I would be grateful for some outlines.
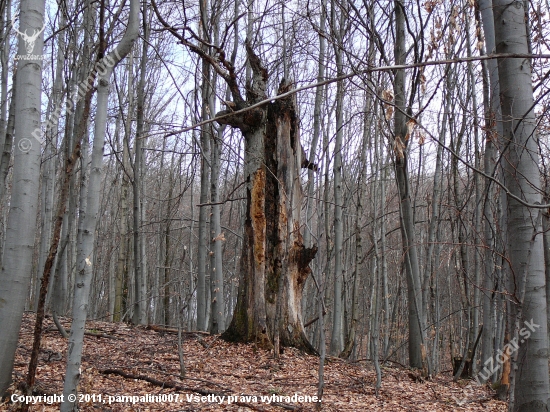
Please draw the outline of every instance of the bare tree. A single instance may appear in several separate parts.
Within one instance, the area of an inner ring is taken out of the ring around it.
[[[69,394],[76,394],[80,375],[80,369],[85,323],[86,322],[93,263],[95,231],[99,205],[99,191],[101,182],[103,155],[107,122],[107,109],[110,79],[115,67],[131,50],[139,32],[139,1],[131,0],[130,5],[129,19],[127,29],[122,39],[115,49],[109,53],[101,60],[97,69],[99,73],[96,114],[90,176],[88,181],[87,206],[84,215],[80,214],[80,222],[79,229],[80,235],[77,259],[78,269],[75,281],[75,288],[73,308],[73,320],[70,333],[67,360],[67,366],[64,385],[64,401],[61,406],[62,411],[72,411],[76,404],[69,400]],[[104,10],[100,11],[100,41],[104,43]],[[104,51],[100,49],[100,56]]]
[[[503,127],[504,150],[506,181],[509,190],[516,198],[508,198],[508,253],[515,290],[511,290],[515,315],[514,338],[525,340],[518,334],[525,326],[524,322],[538,326],[529,337],[528,343],[521,342],[513,367],[510,400],[510,411],[536,411],[547,410],[549,397],[548,344],[546,310],[540,310],[546,306],[545,285],[545,273],[542,228],[542,209],[527,206],[541,204],[540,177],[536,127],[530,60],[521,58],[498,59],[498,68]],[[529,52],[524,8],[527,3],[507,0],[493,0],[496,52],[525,54]]]
[[[408,127],[415,122],[411,117],[412,112],[406,101],[406,74],[404,69],[395,70],[394,84],[394,97],[396,109],[394,116],[394,130],[393,143],[395,156],[394,161],[395,172],[400,200],[401,228],[405,272],[407,281],[409,314],[408,324],[409,330],[409,363],[411,367],[428,369],[423,324],[423,309],[419,262],[415,237],[414,218],[408,172],[408,156],[407,149],[410,133]],[[395,24],[395,44],[394,48],[395,64],[400,65],[405,63],[407,54],[406,43],[405,7],[403,1],[397,0],[394,2]]]
[[[42,61],[20,59],[17,63],[17,75],[14,98],[16,109],[14,123],[16,129],[12,189],[0,279],[0,329],[2,333],[0,337],[0,397],[4,395],[11,381],[14,358],[27,294],[31,277],[33,248],[35,236],[38,201],[41,152],[41,141],[32,136],[41,135],[41,95]],[[43,29],[45,25],[45,2],[41,0],[22,0],[20,4],[19,30],[39,33],[33,44],[33,52],[40,54],[43,48]],[[22,56],[28,55],[23,37],[19,36],[18,54]]]

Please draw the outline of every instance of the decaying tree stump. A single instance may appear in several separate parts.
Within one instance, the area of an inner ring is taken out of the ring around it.
[[[302,197],[300,174],[301,167],[311,168],[316,166],[302,157],[303,150],[300,143],[294,96],[270,102],[250,110],[232,115],[233,111],[246,108],[266,99],[267,72],[248,44],[247,51],[253,72],[252,84],[248,85],[246,102],[232,87],[234,102],[227,109],[217,114],[218,122],[240,129],[245,139],[245,162],[244,171],[247,202],[239,288],[236,308],[230,326],[222,337],[228,341],[256,342],[262,347],[271,349],[277,333],[281,346],[293,346],[310,353],[315,353],[304,332],[301,309],[302,292],[307,278],[311,272],[309,264],[317,252],[317,247],[307,248],[303,245],[300,222],[300,212]],[[279,95],[289,90],[290,85],[283,81],[279,88]]]

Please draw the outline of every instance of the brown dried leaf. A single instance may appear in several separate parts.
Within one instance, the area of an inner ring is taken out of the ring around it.
[[[398,159],[400,159],[400,160],[404,158],[404,152],[405,146],[400,136],[398,135],[397,135],[394,140],[394,151]]]

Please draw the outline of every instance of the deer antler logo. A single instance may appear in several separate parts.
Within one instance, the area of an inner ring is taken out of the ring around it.
[[[44,24],[40,30],[34,30],[32,35],[29,36],[26,29],[25,32],[21,32],[17,29],[15,27],[15,18],[11,20],[11,25],[16,32],[18,34],[19,34],[24,41],[25,43],[25,47],[28,54],[32,54],[35,44],[36,40],[40,34],[44,31],[45,27],[45,22]]]

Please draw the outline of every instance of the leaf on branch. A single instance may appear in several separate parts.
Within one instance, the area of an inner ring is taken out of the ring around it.
[[[399,135],[397,135],[394,140],[393,148],[398,159],[401,160],[404,158],[404,152],[405,146]]]
[[[405,141],[408,141],[413,132],[414,128],[415,127],[417,123],[415,119],[411,119],[406,123],[407,127],[407,133],[405,137]]]
[[[393,106],[387,105],[385,105],[386,119],[386,120],[390,120],[393,114]]]
[[[392,91],[388,89],[382,91],[382,99],[389,102],[393,102],[394,96]],[[385,114],[386,120],[390,120],[393,114],[393,109],[394,111],[393,105],[389,104],[385,103],[387,104],[384,104]]]
[[[419,139],[418,143],[421,147],[425,142],[425,134],[423,133],[419,133]]]
[[[219,241],[224,241],[226,240],[224,236],[224,232],[222,232],[211,240],[214,242]]]

